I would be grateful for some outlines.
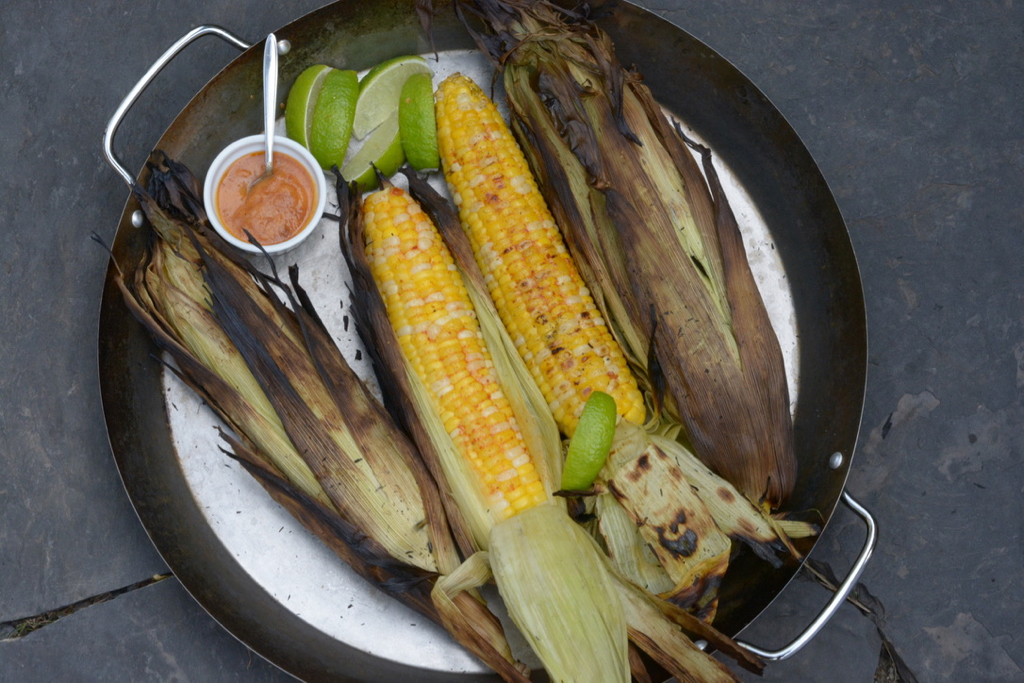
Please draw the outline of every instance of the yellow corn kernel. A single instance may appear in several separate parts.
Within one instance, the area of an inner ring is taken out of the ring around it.
[[[495,521],[500,521],[547,499],[510,405],[502,393],[467,292],[451,256],[430,220],[407,192],[394,186],[372,193],[364,202],[363,215],[367,257],[376,283],[395,283],[385,303],[393,328],[409,332],[397,335],[404,354],[432,397],[446,429],[476,475]]]
[[[457,73],[441,83],[435,96],[439,147],[445,176],[499,315],[545,398],[561,430],[571,437],[587,397],[596,388],[609,393],[615,399],[619,415],[639,425],[645,418],[645,406],[636,381],[618,344],[612,337],[571,258],[531,174],[521,150],[492,102],[472,80]]]

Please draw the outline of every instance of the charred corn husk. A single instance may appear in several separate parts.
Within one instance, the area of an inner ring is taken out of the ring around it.
[[[472,80],[456,73],[441,83],[435,96],[439,149],[445,176],[493,301],[519,352],[542,391],[562,431],[571,437],[589,392],[599,389],[615,398],[619,412],[625,419],[642,424],[646,413],[643,399],[623,354],[572,261],[521,152],[495,106]]]
[[[609,491],[628,513],[641,537],[654,553],[674,584],[670,590],[661,592],[661,596],[683,607],[692,608],[695,613],[710,622],[717,608],[717,591],[728,567],[732,545],[672,458],[652,443],[636,458],[630,448],[624,458],[613,451],[602,473]]]
[[[598,480],[600,531],[607,543],[616,567],[640,585],[650,582],[655,591],[679,605],[689,608],[691,599],[705,602],[713,596],[713,590],[725,569],[715,561],[693,571],[710,592],[702,594],[698,583],[675,599],[658,574],[645,563],[646,553],[630,549],[627,528],[618,517],[626,515],[632,523],[631,529],[643,542],[643,549],[657,554],[669,575],[675,578],[712,553],[710,548],[695,549],[688,555],[674,556],[685,547],[687,538],[721,548],[722,535],[747,546],[761,559],[779,568],[786,557],[798,559],[802,556],[790,539],[812,536],[818,532],[816,526],[806,521],[776,519],[742,495],[728,482],[715,474],[684,445],[673,439],[624,423],[619,426],[609,458]],[[617,514],[613,502],[622,504],[624,511]],[[684,587],[677,580],[675,590]]]
[[[438,569],[430,544],[421,494],[408,463],[414,451],[398,430],[388,433],[375,426],[358,433],[350,428],[335,399],[322,382],[314,357],[306,350],[298,320],[267,296],[244,268],[215,249],[207,239],[172,220],[151,201],[144,204],[160,237],[146,266],[137,271],[135,291],[140,293],[138,299],[148,302],[164,333],[172,335],[201,365],[231,389],[232,404],[247,406],[228,415],[235,427],[284,472],[297,471],[296,483],[323,501],[325,499],[375,539],[392,555],[429,571]],[[349,386],[350,412],[362,413],[379,425],[378,416],[385,416],[350,369],[335,381]],[[310,483],[309,472],[320,486]]]
[[[672,127],[638,76],[623,69],[616,59],[610,38],[593,24],[547,3],[516,0],[461,0],[494,31],[492,36],[477,35],[478,43],[502,70],[513,124],[575,257],[601,290],[604,313],[627,345],[632,358],[646,358],[650,346],[661,376],[697,455],[753,501],[778,508],[791,492],[796,479],[790,406],[781,352],[748,265],[737,226],[707,151],[700,148],[706,182],[682,135]]]
[[[761,558],[776,566],[782,565],[778,554],[787,554],[799,560],[801,554],[790,539],[811,537],[817,534],[818,528],[809,522],[797,520],[778,520],[750,501],[728,482],[717,476],[685,446],[677,441],[652,434],[650,438],[651,445],[659,449],[690,484],[696,495],[705,505],[720,528],[732,538],[746,544]]]
[[[635,646],[648,654],[680,682],[697,683],[715,683],[738,680],[726,666],[697,648],[691,639],[676,637],[680,629],[687,632],[694,639],[701,638],[706,640],[714,647],[734,658],[738,664],[759,675],[763,669],[763,663],[755,656],[729,639],[724,638],[714,629],[668,602],[653,600],[632,583],[619,581],[616,587],[630,624],[630,637]]]

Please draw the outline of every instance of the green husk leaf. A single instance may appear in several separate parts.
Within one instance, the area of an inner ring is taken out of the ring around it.
[[[487,551],[481,551],[472,555],[453,572],[440,578],[436,583],[432,592],[432,598],[446,628],[452,633],[462,634],[459,640],[489,663],[504,680],[525,683],[529,680],[529,672],[526,667],[516,662],[504,639],[498,620],[484,606],[476,623],[470,628],[461,616],[467,612],[465,604],[468,599],[479,605],[484,605],[473,595],[472,590],[488,583],[492,578]],[[479,634],[490,632],[496,637],[482,639]],[[501,649],[494,645],[500,641]]]
[[[606,493],[596,496],[595,513],[598,519],[597,528],[612,564],[618,572],[651,593],[660,594],[672,591],[676,584],[662,566],[660,562],[638,530],[635,522],[613,495]]]
[[[492,570],[510,616],[541,660],[553,681],[586,681],[594,683],[630,680],[626,620],[613,581],[593,540],[557,506],[541,505],[527,510],[496,525],[491,535],[490,554]]]

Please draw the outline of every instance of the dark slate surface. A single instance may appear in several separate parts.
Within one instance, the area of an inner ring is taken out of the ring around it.
[[[3,643],[3,666],[0,670],[0,679],[28,681],[237,681],[272,683],[296,680],[243,646],[201,610],[175,579],[172,577],[77,612],[18,640],[16,644]]]
[[[1024,109],[1024,13],[1020,6],[970,3],[811,3],[798,9],[785,2],[751,3],[723,3],[712,11],[696,3],[663,13],[733,61],[777,104],[803,138],[830,183],[848,224],[863,273],[870,337],[869,376],[861,441],[847,488],[879,517],[882,535],[878,553],[862,579],[886,607],[885,630],[908,665],[922,680],[1021,680],[1024,652],[1015,607],[1021,603],[1022,388],[1024,384],[1024,267],[1018,257],[1024,232],[1020,189],[1024,167],[1021,120]]]
[[[646,4],[700,38],[740,67],[788,117],[823,170],[846,218],[863,272],[871,343],[864,421],[848,489],[878,517],[882,540],[864,576],[862,597],[877,613],[871,621],[850,605],[798,656],[770,666],[766,681],[871,681],[883,636],[920,681],[1024,679],[1024,644],[1019,636],[1022,562],[1024,294],[1022,182],[1023,173],[1024,10],[1012,3],[758,2],[666,0]],[[254,40],[321,3],[241,1],[129,2],[98,0],[89,4],[0,4],[0,95],[4,104],[0,209],[6,242],[2,258],[0,410],[0,623],[10,622],[123,588],[166,571],[124,495],[105,439],[96,374],[97,309],[106,260],[87,234],[112,237],[127,191],[101,158],[101,133],[113,109],[149,63],[177,38],[198,23],[222,23]],[[224,632],[170,579],[82,609],[21,639],[0,641],[0,680],[280,680],[286,678]],[[133,168],[192,93],[234,53],[212,40],[194,47],[167,70],[158,90],[147,93],[118,138],[118,149]],[[745,636],[761,646],[780,646],[823,604],[825,592],[809,580],[796,581]],[[845,511],[828,530],[812,557],[843,573],[863,540],[863,526]]]

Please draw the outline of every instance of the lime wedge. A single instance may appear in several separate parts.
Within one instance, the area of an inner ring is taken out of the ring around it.
[[[398,114],[395,110],[381,125],[377,127],[341,170],[344,180],[357,182],[360,191],[372,190],[378,186],[374,166],[385,176],[393,175],[405,160],[399,130]]]
[[[563,470],[561,486],[563,490],[586,490],[590,488],[604,464],[610,451],[615,431],[617,416],[615,400],[610,395],[597,391],[593,391],[585,404],[578,424],[569,444]]]
[[[307,147],[323,168],[329,169],[334,165],[342,166],[351,137],[354,114],[358,97],[358,77],[354,71],[331,69],[324,79],[315,104]]]
[[[320,64],[305,69],[296,79],[289,91],[286,103],[285,118],[287,136],[308,148],[309,132],[312,125],[312,121],[315,104],[324,80],[332,68],[326,65]]]
[[[399,126],[403,150],[410,165],[417,171],[440,168],[434,105],[433,86],[431,76],[423,73],[414,73],[406,81],[402,88],[398,108]]]
[[[383,62],[374,67],[365,75],[360,83],[358,99],[353,127],[353,133],[357,139],[363,139],[372,131],[383,123],[398,107],[402,87],[410,76],[417,73],[432,74],[423,57],[413,55],[397,57]]]

